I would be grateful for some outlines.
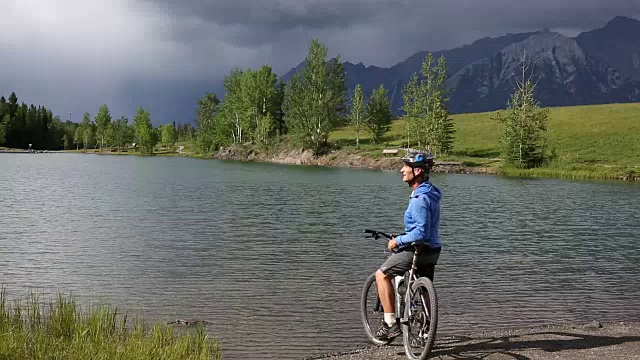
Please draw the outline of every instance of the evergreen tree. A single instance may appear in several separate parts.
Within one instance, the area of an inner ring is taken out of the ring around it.
[[[5,127],[6,125],[10,120],[8,112],[2,119],[2,121],[0,121],[0,145],[1,145],[5,144],[6,140],[6,134]]]
[[[544,148],[545,140],[544,133],[547,129],[548,109],[541,109],[534,95],[535,86],[530,79],[526,79],[523,72],[523,78],[517,81],[517,87],[508,104],[507,114],[503,118],[498,111],[493,119],[502,124],[500,139],[501,150],[505,163],[520,168],[531,168],[539,165],[545,160]]]

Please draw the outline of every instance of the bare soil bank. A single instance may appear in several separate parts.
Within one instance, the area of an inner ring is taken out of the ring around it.
[[[212,158],[222,160],[249,161],[264,162],[284,164],[328,166],[360,168],[391,170],[399,170],[401,166],[400,155],[389,155],[378,158],[373,158],[365,154],[351,151],[337,150],[323,156],[315,157],[311,151],[293,150],[282,149],[269,152],[258,151],[254,149],[250,149],[238,147],[231,147],[219,150],[212,155]],[[497,174],[497,169],[465,166],[458,162],[437,162],[432,171],[439,173],[492,174]]]
[[[537,328],[476,333],[467,335],[438,337],[430,356],[433,359],[511,359],[520,360],[539,359],[543,360],[560,359],[576,360],[615,359],[640,359],[640,322],[622,322],[601,324],[596,322],[591,324],[541,327]],[[335,354],[329,354],[308,359],[359,360],[397,360],[406,359],[400,337],[388,346],[363,348]]]

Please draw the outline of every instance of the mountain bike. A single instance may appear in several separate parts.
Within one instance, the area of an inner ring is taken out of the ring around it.
[[[411,270],[402,276],[396,276],[392,281],[395,293],[396,316],[400,323],[405,353],[410,360],[426,360],[434,344],[437,328],[438,317],[437,296],[435,288],[429,277],[419,276],[417,266],[418,253],[424,250],[421,245],[411,244],[415,249]],[[387,345],[394,339],[378,339],[375,334],[378,327],[384,319],[384,311],[377,290],[375,271],[365,282],[361,299],[361,313],[365,332],[370,341],[377,345]],[[377,240],[381,238],[391,239],[392,235],[373,230],[365,229],[364,233],[369,234],[368,238],[373,238]]]

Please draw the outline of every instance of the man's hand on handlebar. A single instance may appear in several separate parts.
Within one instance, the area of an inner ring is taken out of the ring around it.
[[[389,241],[387,245],[387,248],[390,252],[394,252],[398,247],[398,245],[395,238],[396,237],[392,237]]]

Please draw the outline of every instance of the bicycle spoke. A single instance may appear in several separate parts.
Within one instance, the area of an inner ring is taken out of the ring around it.
[[[408,358],[412,360],[423,360],[427,359],[433,345],[437,324],[437,303],[435,289],[432,283],[427,279],[419,278],[412,286],[412,290],[407,299],[408,307],[405,312],[407,319],[407,323],[403,329],[404,333],[405,352]]]

